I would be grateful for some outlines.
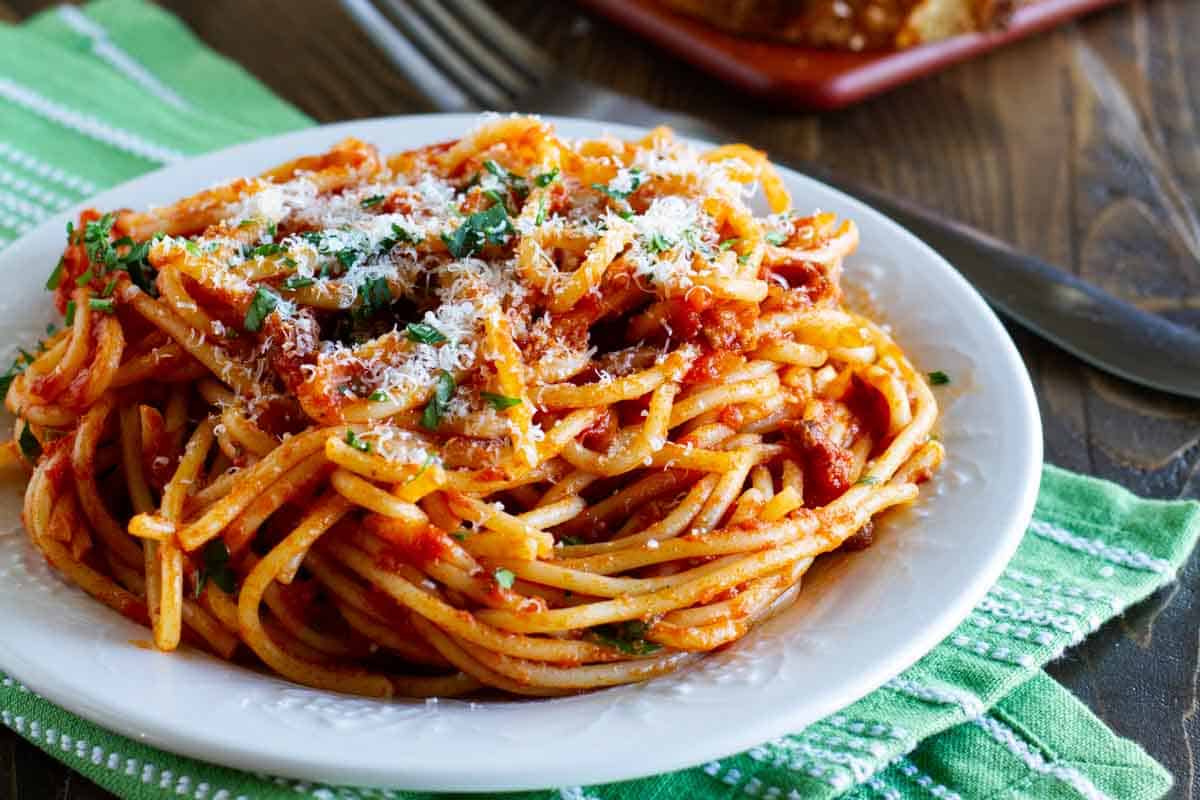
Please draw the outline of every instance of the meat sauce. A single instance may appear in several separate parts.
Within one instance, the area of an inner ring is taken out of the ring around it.
[[[444,559],[451,551],[452,544],[446,532],[433,525],[429,525],[426,529],[415,534],[404,530],[397,521],[375,514],[366,516],[365,529],[388,544],[376,557],[376,564],[382,569],[394,573],[403,564],[421,567]]]

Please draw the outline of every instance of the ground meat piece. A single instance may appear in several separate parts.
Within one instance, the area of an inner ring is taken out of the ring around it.
[[[849,488],[853,459],[850,451],[831,440],[818,422],[802,421],[785,429],[785,434],[800,455],[803,464],[806,505],[823,506],[840,496]]]

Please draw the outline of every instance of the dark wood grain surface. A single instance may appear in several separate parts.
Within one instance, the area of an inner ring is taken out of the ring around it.
[[[669,108],[706,115],[779,153],[819,161],[843,175],[919,201],[984,229],[1171,319],[1200,327],[1200,118],[1200,3],[1195,0],[1138,0],[963,65],[849,110],[819,116],[780,112],[751,103],[680,62],[656,53],[625,31],[583,15],[567,2],[493,0],[496,7],[574,72]],[[1049,670],[1119,733],[1138,741],[1176,776],[1175,798],[1200,796],[1200,558],[1194,558],[1175,584],[1106,626]],[[169,0],[166,4],[204,39],[319,121],[329,121],[427,110],[425,104],[330,0]],[[1110,479],[1146,496],[1200,498],[1200,403],[1170,398],[1103,375],[1016,328],[1013,333],[1036,383],[1045,429],[1047,460],[1062,466]],[[5,730],[0,736],[0,798],[86,800],[110,796]],[[0,0],[0,19],[18,19],[47,5],[43,0]]]

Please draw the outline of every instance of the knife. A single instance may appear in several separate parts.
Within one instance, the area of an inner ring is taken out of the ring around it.
[[[1119,299],[1065,271],[1022,252],[974,228],[941,217],[914,204],[869,189],[845,183],[810,165],[795,165],[795,169],[859,199],[895,220],[936,250],[969,281],[1000,312],[1091,365],[1131,381],[1167,392],[1200,399],[1200,334]]]

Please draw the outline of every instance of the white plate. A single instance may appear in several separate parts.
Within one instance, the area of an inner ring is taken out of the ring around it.
[[[797,209],[829,209],[857,220],[863,244],[847,265],[847,277],[922,369],[947,371],[954,382],[935,390],[944,408],[939,426],[949,458],[914,508],[889,516],[874,546],[860,553],[829,557],[811,573],[796,604],[742,641],[683,674],[572,698],[515,702],[378,702],[311,690],[190,652],[165,655],[133,646],[148,634],[61,581],[32,550],[19,526],[19,491],[0,496],[0,513],[8,517],[0,535],[0,667],[59,705],[115,731],[168,750],[230,766],[309,780],[430,790],[524,789],[614,781],[681,768],[740,751],[833,713],[898,674],[941,640],[985,593],[1013,552],[1032,513],[1042,463],[1040,421],[1027,373],[1004,328],[972,288],[934,252],[884,216],[820,183],[785,170]],[[163,204],[225,178],[251,174],[299,154],[319,151],[350,134],[374,143],[387,152],[457,137],[478,119],[467,115],[428,115],[355,122],[302,131],[233,148],[161,170],[96,197],[87,204],[102,209]],[[53,219],[0,254],[0,341],[29,346],[54,316],[43,283],[63,247],[65,223],[78,209]],[[637,135],[632,128],[558,119],[558,130],[566,136]]]

